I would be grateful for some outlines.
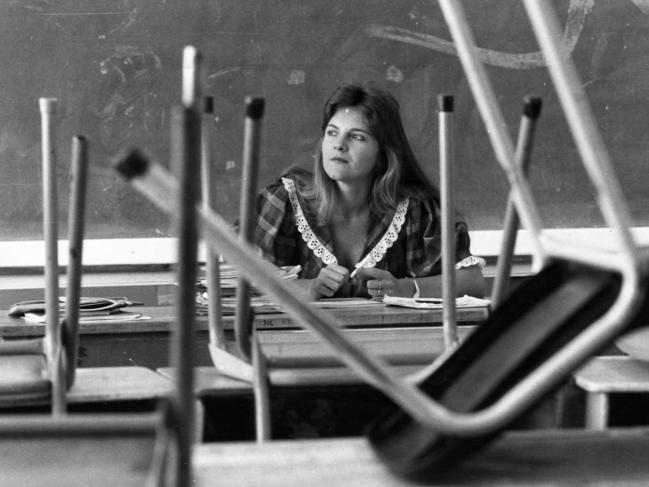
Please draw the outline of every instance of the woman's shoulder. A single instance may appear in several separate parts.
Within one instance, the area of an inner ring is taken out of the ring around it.
[[[280,180],[285,178],[295,180],[300,186],[305,185],[312,184],[313,178],[313,173],[310,171],[300,166],[296,165],[292,165],[283,172],[280,176]]]
[[[280,177],[263,188],[259,193],[257,201],[258,212],[262,214],[270,211],[274,213],[281,211],[284,213],[293,213],[292,208],[297,204],[304,206],[303,193],[305,186],[309,184],[309,172],[300,168],[290,168],[282,173]]]
[[[438,222],[441,217],[441,208],[439,200],[435,196],[422,193],[417,193],[409,197],[408,212],[410,216],[419,220],[419,221]],[[458,214],[456,216],[456,231],[460,233],[468,233],[468,226],[462,215]]]
[[[262,195],[275,197],[283,199],[288,199],[290,192],[296,192],[300,193],[306,185],[310,183],[313,175],[306,170],[298,167],[295,168],[291,167],[280,175],[276,180],[264,187],[261,191]]]
[[[425,215],[435,216],[439,214],[440,208],[439,200],[435,196],[419,191],[408,194],[409,205],[408,206],[409,211],[416,211]]]
[[[280,207],[289,201],[289,194],[281,179],[277,179],[264,187],[258,192],[257,203],[258,209],[263,211],[264,208],[269,207]]]

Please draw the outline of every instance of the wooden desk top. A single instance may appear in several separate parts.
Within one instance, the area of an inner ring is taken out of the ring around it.
[[[75,403],[104,402],[155,399],[166,396],[172,391],[174,386],[173,382],[150,369],[143,367],[131,366],[133,367],[113,367],[77,368],[74,383],[67,395],[68,402]]]
[[[629,429],[592,432],[581,430],[542,430],[508,433],[471,459],[449,472],[431,479],[431,485],[494,486],[539,486],[610,485],[641,486],[649,485],[649,465],[646,459],[646,452],[649,447],[649,429]],[[197,487],[222,485],[275,487],[312,486],[396,487],[417,485],[395,476],[377,459],[364,438],[274,441],[261,444],[251,443],[209,443],[196,446],[193,464]]]
[[[344,385],[356,385],[365,383],[362,379],[331,351],[330,346],[308,330],[284,330],[260,330],[257,335],[268,364],[271,385],[287,387]],[[373,355],[381,358],[401,374],[406,375],[420,370],[444,352],[443,327],[403,327],[359,329],[346,329],[342,332],[348,339]],[[222,375],[214,366],[195,367],[196,391],[197,395],[226,395],[250,392],[252,384]],[[157,368],[157,372],[170,379],[174,380],[174,369],[169,367]],[[462,338],[469,334],[474,327],[468,326],[460,326],[457,333]]]
[[[284,387],[357,385],[367,383],[361,378],[349,367],[291,368],[269,369],[270,382],[273,386]],[[195,367],[195,389],[197,396],[225,396],[252,393],[252,383],[243,381],[220,374],[214,367]],[[419,371],[423,366],[406,365],[393,367],[398,375],[404,376]],[[156,369],[158,373],[169,380],[175,380],[175,369],[170,367]]]
[[[382,328],[346,329],[342,332],[348,339],[393,365],[421,365],[429,363],[442,354],[445,348],[444,339],[444,329],[440,326],[394,326]],[[272,330],[259,330],[258,338],[270,367],[294,367],[308,366],[313,367],[316,362],[318,367],[342,366],[343,362],[333,354],[330,346],[314,333],[309,330]],[[475,327],[473,326],[458,326],[458,336],[462,341]]]
[[[125,401],[154,400],[167,396],[174,388],[174,383],[170,380],[145,367],[127,366],[119,367],[77,368],[73,385],[67,393],[67,402],[71,404],[106,403]],[[49,399],[41,401],[32,401],[29,405],[40,405],[49,404]]]
[[[577,385],[588,392],[617,393],[633,392],[634,393],[649,392],[649,362],[645,362],[626,356],[600,356],[594,358],[574,374],[575,381]]]
[[[371,307],[326,309],[345,327],[373,327],[427,325],[440,325],[442,321],[442,310],[437,309],[429,310],[412,309],[389,306],[373,306]],[[108,321],[92,323],[80,323],[80,334],[150,333],[155,332],[168,332],[172,329],[176,319],[174,307],[140,307],[132,306],[126,310],[152,317],[148,320],[130,321]],[[0,315],[0,338],[38,337],[44,335],[44,325],[28,322],[21,318],[8,317],[6,310],[1,310]],[[255,322],[256,329],[283,328],[300,328],[286,313],[256,315]],[[457,313],[457,324],[479,323],[488,317],[488,310],[484,307],[476,308],[458,308]],[[196,329],[207,330],[207,317],[199,316],[196,321]],[[233,316],[225,316],[224,321],[225,330],[232,329],[234,320]]]
[[[581,430],[525,431],[507,433],[470,459],[445,474],[437,474],[430,484],[450,486],[530,486],[619,485],[643,487],[649,484],[649,465],[646,460],[646,452],[649,447],[649,430],[641,428],[594,432]],[[273,441],[265,443],[210,443],[195,445],[192,462],[195,487],[238,486],[290,487],[305,486],[401,487],[416,485],[392,474],[375,456],[364,438]],[[40,439],[0,438],[0,486],[51,486],[82,487],[93,486],[144,486],[151,459],[153,447],[151,438],[109,438]]]
[[[0,487],[34,487],[38,486],[81,487],[140,487],[147,484],[147,477],[152,455],[154,439],[150,438],[137,438],[103,437],[105,438],[25,439],[0,439]]]

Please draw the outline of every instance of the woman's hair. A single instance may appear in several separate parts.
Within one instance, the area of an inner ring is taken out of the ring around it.
[[[370,85],[348,84],[338,87],[327,101],[324,107],[322,130],[323,135],[330,120],[339,108],[355,108],[360,109],[371,133],[378,143],[379,153],[372,186],[369,197],[370,209],[378,214],[394,211],[399,202],[408,197],[431,197],[439,202],[439,191],[432,185],[418,163],[408,141],[401,119],[397,100],[388,92]],[[322,137],[318,144],[314,167],[314,184],[307,193],[309,198],[314,198],[318,214],[314,216],[323,222],[328,221],[332,214],[335,203],[335,185],[324,170],[321,146]]]

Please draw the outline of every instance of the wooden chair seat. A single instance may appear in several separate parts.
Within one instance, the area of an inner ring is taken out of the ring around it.
[[[19,405],[25,402],[49,397],[51,392],[51,381],[49,375],[46,357],[42,354],[16,354],[14,355],[0,355],[0,405]]]

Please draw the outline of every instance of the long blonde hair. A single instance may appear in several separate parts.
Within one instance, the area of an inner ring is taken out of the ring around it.
[[[379,154],[368,202],[371,211],[380,214],[394,211],[399,202],[407,197],[432,198],[439,204],[439,192],[430,182],[417,161],[411,148],[401,121],[398,102],[391,93],[370,85],[346,84],[337,88],[325,104],[323,116],[322,129],[323,134],[330,120],[340,108],[356,108],[361,110],[370,131],[379,144]],[[302,181],[302,193],[307,199],[312,200],[315,213],[312,217],[323,223],[328,222],[332,216],[336,202],[335,184],[324,171],[321,147],[322,136],[318,143],[314,166],[313,184]]]

